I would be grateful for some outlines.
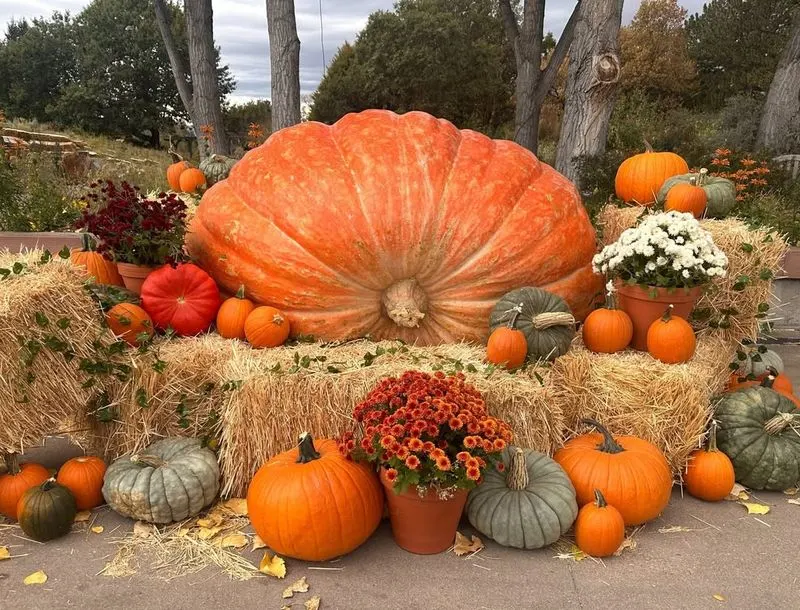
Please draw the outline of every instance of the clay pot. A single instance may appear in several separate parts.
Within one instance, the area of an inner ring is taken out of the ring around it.
[[[647,332],[652,323],[663,316],[670,303],[674,306],[672,315],[687,319],[692,311],[703,290],[702,286],[689,289],[681,288],[674,289],[670,292],[665,288],[661,288],[621,283],[617,283],[616,287],[618,307],[629,315],[633,324],[633,338],[629,347],[639,351],[647,351]]]
[[[465,506],[468,494],[467,490],[458,490],[443,501],[435,491],[430,491],[421,498],[416,488],[412,486],[406,492],[399,494],[394,492],[392,483],[387,480],[382,468],[380,479],[386,491],[388,510],[395,542],[403,549],[416,554],[426,555],[444,552],[453,545],[457,528]]]
[[[155,267],[118,262],[117,268],[120,275],[126,288],[137,295],[141,293],[141,288],[145,280],[150,273],[155,270]]]

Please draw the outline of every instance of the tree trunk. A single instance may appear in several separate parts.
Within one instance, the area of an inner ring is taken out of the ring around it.
[[[188,74],[182,58],[177,50],[171,28],[171,16],[163,0],[154,0],[155,14],[159,29],[166,48],[176,85],[182,102],[191,123],[195,124],[191,87],[189,83]]]
[[[774,153],[793,153],[798,151],[785,149],[786,145],[791,146],[791,139],[787,137],[792,123],[800,114],[800,8],[795,10],[793,22],[793,34],[782,54],[774,75],[763,110],[756,143],[758,148],[768,150]]]
[[[297,34],[294,0],[266,0],[270,49],[272,124],[272,132],[300,123],[301,118],[300,107],[300,88],[299,69],[300,41]]]
[[[228,136],[225,131],[220,100],[213,33],[213,13],[211,0],[184,0],[184,8],[186,14],[190,64],[193,89],[193,106],[196,116],[195,132],[199,131],[201,158],[211,154],[230,155]]]
[[[623,0],[584,0],[570,50],[569,72],[565,92],[565,107],[556,156],[556,169],[575,183],[579,183],[578,164],[580,158],[601,155],[605,150],[610,119],[615,99],[621,66],[618,54],[618,38],[622,15]]]

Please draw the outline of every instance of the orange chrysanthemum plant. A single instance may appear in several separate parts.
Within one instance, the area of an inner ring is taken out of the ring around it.
[[[414,485],[422,496],[431,488],[439,492],[449,489],[471,489],[480,481],[484,470],[491,467],[504,468],[499,454],[513,438],[509,424],[488,415],[485,402],[479,391],[465,381],[464,375],[446,376],[439,371],[435,375],[409,370],[399,378],[383,379],[354,410],[354,418],[358,425],[359,443],[352,432],[345,433],[339,441],[340,451],[353,459],[368,461],[385,470],[386,479],[394,482],[394,491],[400,494]]]

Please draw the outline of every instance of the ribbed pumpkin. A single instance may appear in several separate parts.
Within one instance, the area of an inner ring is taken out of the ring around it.
[[[57,482],[70,490],[75,499],[78,511],[89,510],[104,503],[102,488],[107,465],[101,458],[93,456],[82,456],[71,459],[61,466],[56,477]]]
[[[213,279],[202,269],[192,263],[187,263],[174,266],[166,265],[152,272],[147,278],[142,286],[141,297],[142,306],[152,319],[156,327],[163,329],[172,328],[179,336],[192,336],[208,330],[215,319],[221,303],[219,291]]]
[[[624,201],[644,206],[650,206],[656,201],[657,195],[667,179],[674,176],[687,173],[689,169],[686,161],[676,154],[669,152],[654,152],[650,145],[646,142],[646,152],[638,154],[624,160],[618,169],[615,179],[615,189],[617,197]]]
[[[512,447],[508,447],[502,453],[501,459],[506,468],[504,474],[494,468],[486,469],[482,482],[469,493],[466,510],[469,521],[477,530],[504,546],[528,549],[540,548],[555,542],[570,528],[578,512],[574,488],[562,468],[550,458],[536,451]]]
[[[761,378],[765,377],[770,373],[770,369],[774,369],[778,373],[784,372],[784,364],[779,354],[763,345],[744,345],[737,352],[735,364],[739,365],[735,372],[744,377],[751,376],[755,378]]]
[[[108,326],[114,334],[132,346],[138,345],[143,335],[152,336],[154,332],[153,323],[150,317],[145,310],[138,306],[130,303],[120,303],[109,310],[106,315],[106,322]]]
[[[251,345],[258,348],[268,348],[277,347],[285,343],[290,333],[291,325],[289,321],[283,313],[275,308],[267,306],[257,307],[247,316],[244,327],[245,336]]]
[[[540,286],[565,298],[576,318],[587,315],[603,281],[590,270],[595,250],[595,234],[574,185],[515,143],[491,139],[417,111],[399,115],[381,109],[347,115],[331,126],[309,121],[277,132],[235,165],[228,178],[206,191],[186,241],[190,252],[224,289],[233,294],[243,283],[253,301],[278,307],[292,320],[292,333],[328,340],[366,336],[432,345],[464,339],[485,343],[489,333],[485,323],[494,301],[518,286]]]
[[[219,468],[215,454],[209,449],[203,447],[198,439],[186,438],[168,438],[153,443],[142,453],[122,457],[109,466],[106,472],[102,493],[107,503],[115,512],[132,519],[155,523],[169,523],[183,520],[197,514],[213,502],[219,491]]]
[[[18,457],[16,453],[5,453],[4,457],[7,473],[0,475],[0,513],[13,520],[17,520],[17,505],[24,492],[33,487],[40,485],[51,476],[45,467],[35,463],[18,464]]]
[[[706,194],[707,201],[706,208],[706,216],[714,218],[725,218],[736,203],[736,186],[732,181],[725,178],[709,176],[708,170],[704,168],[698,173],[688,173],[672,177],[666,180],[658,194],[658,201],[664,202],[669,191],[677,184],[685,184],[695,180],[697,185],[703,189]]]
[[[247,495],[248,514],[255,531],[272,550],[280,555],[308,561],[324,561],[349,553],[365,542],[376,529],[383,515],[384,499],[383,491],[375,473],[367,465],[348,460],[339,451],[337,441],[327,439],[314,441],[311,435],[304,432],[297,447],[275,456],[262,466],[251,481]]]
[[[184,170],[190,169],[190,164],[183,159],[172,164],[168,167],[166,175],[169,186],[174,191],[181,191],[180,182],[180,177]]]
[[[526,287],[512,291],[501,298],[495,306],[490,315],[490,330],[492,331],[509,324],[513,318],[515,328],[523,332],[527,341],[528,357],[532,360],[544,359],[553,360],[567,352],[575,333],[575,320],[566,302],[558,296],[547,291],[533,287]]]
[[[193,193],[202,187],[206,186],[206,178],[202,171],[196,168],[189,168],[181,172],[179,179],[180,192]]]
[[[255,304],[250,300],[245,297],[244,285],[239,290],[235,296],[227,299],[223,302],[217,314],[216,321],[216,325],[217,331],[223,338],[245,340],[245,323],[249,315],[255,308]]]
[[[92,244],[89,234],[83,233],[82,237],[83,245],[83,249],[72,249],[70,255],[70,260],[73,266],[83,268],[87,278],[92,278],[96,284],[106,285],[123,286],[124,284],[122,279],[118,272],[116,264],[94,250]]]
[[[800,412],[791,399],[769,388],[760,386],[740,390],[723,396],[716,405],[715,416],[719,426],[717,437],[718,446],[732,461],[738,482],[751,489],[781,491],[794,486],[800,481]]]
[[[199,169],[203,172],[209,187],[220,181],[227,178],[232,168],[237,161],[224,155],[212,154],[207,157],[199,164]]]
[[[612,555],[617,551],[624,540],[625,534],[625,523],[619,510],[612,506],[608,505],[601,491],[596,488],[594,501],[583,506],[579,511],[575,525],[575,534],[576,544],[581,551],[593,557],[606,557]]]
[[[599,489],[610,504],[619,510],[623,517],[626,525],[637,525],[656,518],[667,505],[671,494],[672,478],[669,466],[662,452],[646,440],[632,436],[614,437],[596,421],[587,419],[582,421],[598,430],[601,434],[585,434],[572,439],[556,452],[554,459],[565,470],[576,490],[578,504],[582,506],[595,499],[594,490]]]
[[[687,183],[679,183],[673,186],[668,192],[665,199],[664,207],[665,211],[675,211],[685,213],[690,213],[696,218],[701,218],[706,210],[707,202],[707,196],[704,190],[693,181]]]
[[[75,499],[69,489],[62,485],[58,484],[54,478],[49,478],[45,482],[26,491],[19,500],[17,507],[18,518],[20,527],[27,536],[39,542],[44,542],[61,537],[69,533],[77,513],[77,509]]]
[[[673,305],[669,305],[663,317],[652,323],[647,333],[647,349],[651,356],[667,364],[675,364],[689,361],[694,355],[696,347],[696,339],[693,329],[685,319],[672,315]]]
[[[706,501],[713,502],[724,500],[732,491],[735,481],[735,473],[733,465],[729,457],[718,449],[716,439],[717,427],[716,422],[712,422],[707,447],[696,450],[690,454],[688,463],[684,473],[684,484],[690,495]]]
[[[633,325],[630,316],[625,312],[616,308],[611,294],[608,293],[605,307],[596,309],[585,319],[582,329],[582,336],[585,346],[591,351],[597,353],[615,353],[623,350],[628,347],[633,337]]]
[[[490,363],[508,368],[513,370],[523,365],[527,357],[527,341],[523,332],[514,328],[518,314],[514,313],[507,326],[500,327],[492,331],[488,339],[486,359]]]

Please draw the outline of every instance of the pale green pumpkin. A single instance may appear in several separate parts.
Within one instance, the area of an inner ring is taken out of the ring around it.
[[[200,163],[199,168],[204,174],[209,187],[218,182],[227,178],[232,168],[236,164],[237,160],[222,155],[214,154],[207,157]]]
[[[762,345],[745,345],[742,349],[738,351],[735,362],[738,366],[735,373],[743,377],[751,376],[757,378],[769,374],[773,368],[776,373],[784,373],[784,364],[780,355],[773,351]]]

